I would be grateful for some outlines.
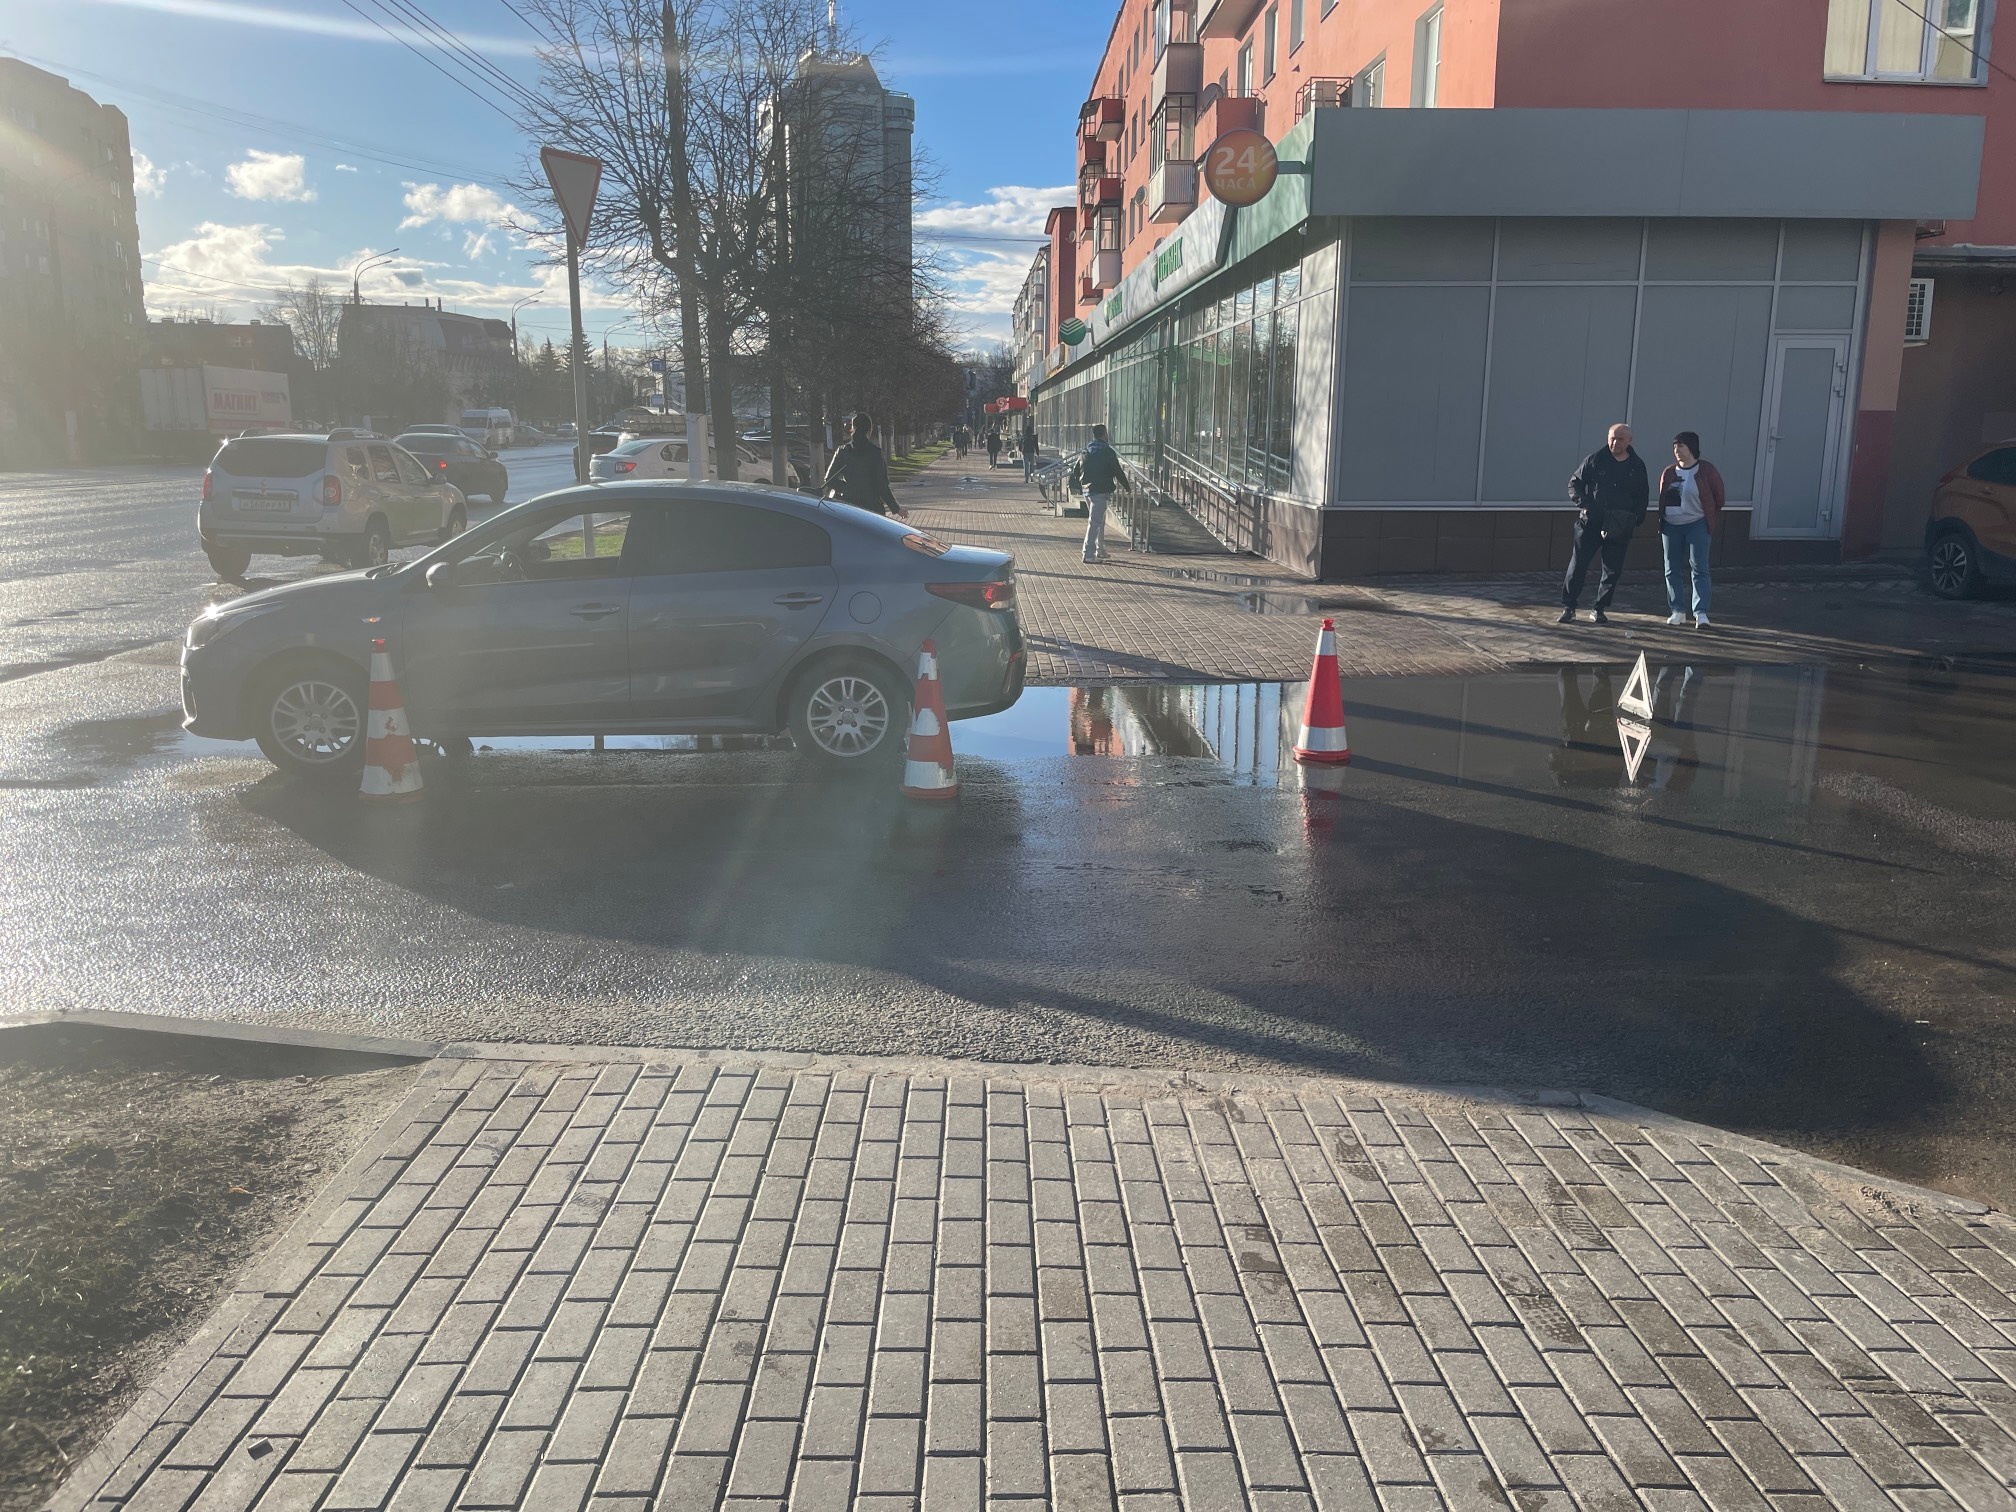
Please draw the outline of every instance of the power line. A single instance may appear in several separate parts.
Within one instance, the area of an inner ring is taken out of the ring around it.
[[[370,0],[376,7],[415,30],[433,46],[461,66],[472,70],[479,83],[501,87],[509,97],[525,107],[536,108],[539,103],[521,84],[450,29],[437,21],[415,0]]]
[[[483,92],[473,87],[460,76],[438,62],[426,52],[374,15],[364,9],[354,0],[342,0],[347,7],[413,53],[429,66],[515,127],[518,123],[514,117]]]

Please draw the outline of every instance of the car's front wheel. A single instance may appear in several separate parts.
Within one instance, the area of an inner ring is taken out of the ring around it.
[[[1950,529],[1935,540],[1928,554],[1928,572],[1930,584],[1935,594],[1946,599],[1963,599],[1973,595],[1982,579],[1978,552],[1970,538],[1960,531]]]
[[[252,721],[258,746],[274,765],[290,775],[320,780],[336,780],[353,776],[362,766],[367,735],[368,683],[362,668],[331,655],[295,659],[258,680],[252,702]]]
[[[823,763],[839,769],[861,769],[894,760],[905,747],[910,696],[892,671],[864,657],[846,657],[821,662],[795,681],[788,705],[788,724],[797,748]]]

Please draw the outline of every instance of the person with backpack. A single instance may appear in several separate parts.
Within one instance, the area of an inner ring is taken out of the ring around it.
[[[881,449],[874,441],[875,426],[871,415],[864,411],[851,416],[850,439],[833,453],[824,480],[823,492],[825,496],[867,511],[902,519],[908,516],[895,499],[889,483],[886,461]]]
[[[1108,440],[1108,429],[1103,423],[1092,427],[1092,440],[1084,452],[1079,468],[1088,500],[1088,520],[1082,556],[1085,563],[1089,564],[1104,557],[1103,539],[1106,513],[1113,491],[1122,488],[1132,490],[1132,483],[1115,450]]]

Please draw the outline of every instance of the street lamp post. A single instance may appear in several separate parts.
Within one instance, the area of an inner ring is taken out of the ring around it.
[[[511,321],[514,364],[519,361],[519,343],[517,317],[518,311],[529,304],[539,302],[540,296],[535,294],[518,300],[511,308]]]
[[[389,261],[400,249],[395,247],[383,253],[365,257],[353,266],[353,305],[361,305],[360,275],[362,271]]]

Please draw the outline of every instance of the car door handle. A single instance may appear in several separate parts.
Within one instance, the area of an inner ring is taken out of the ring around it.
[[[773,602],[779,605],[794,608],[808,607],[823,602],[826,595],[802,592],[779,595]]]
[[[587,619],[600,619],[620,612],[620,606],[596,604],[588,604],[571,608],[569,613],[576,617]]]

